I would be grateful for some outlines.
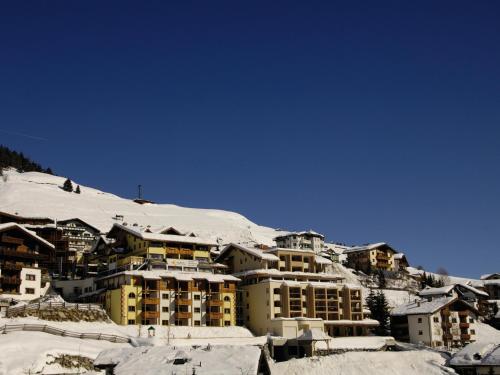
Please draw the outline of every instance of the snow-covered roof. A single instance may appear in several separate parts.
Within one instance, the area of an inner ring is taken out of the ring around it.
[[[378,326],[381,324],[376,320],[372,319],[354,320],[347,320],[343,319],[341,320],[328,320],[324,321],[325,325],[342,326]]]
[[[155,374],[191,374],[195,368],[196,374],[203,375],[237,374],[244,373],[250,375],[257,375],[261,351],[258,346],[246,345],[233,346],[225,345],[214,345],[209,348],[205,345],[200,347],[184,347],[180,350],[172,346],[163,346],[140,346],[135,348],[113,349],[105,350],[100,353],[94,362],[95,365],[103,367],[111,365],[117,365],[113,370],[116,375],[130,375],[142,373]],[[190,359],[189,362],[179,364],[174,361],[177,359]]]
[[[146,279],[157,280],[164,278],[174,278],[180,281],[191,281],[197,279],[203,279],[212,282],[221,283],[225,281],[241,281],[236,277],[231,275],[215,274],[208,272],[192,272],[172,270],[129,270],[102,277],[101,280],[119,275],[123,275],[140,276]]]
[[[1,232],[12,229],[18,229],[23,232],[25,233],[37,241],[52,249],[54,249],[54,245],[44,239],[40,237],[34,232],[27,229],[23,226],[16,223],[2,223],[4,224],[0,224],[0,232]]]
[[[487,341],[480,341],[469,344],[454,355],[450,362],[451,366],[500,366],[500,343]]]
[[[272,247],[274,248],[267,249],[266,252],[271,253],[282,251],[299,253],[315,254],[314,250],[310,249],[306,249],[290,248]]]
[[[487,280],[492,278],[495,279],[500,279],[500,273],[489,273],[491,274],[487,274],[481,275],[480,279],[483,280]]]
[[[64,224],[73,221],[77,221],[93,230],[98,233],[102,233],[101,232],[99,229],[92,225],[77,217],[73,217],[75,218],[71,218],[62,220],[57,220],[57,224]]]
[[[327,341],[332,339],[332,337],[331,337],[322,330],[317,328],[311,328],[313,329],[303,330],[303,333],[296,339],[299,341]]]
[[[315,263],[320,264],[326,264],[328,265],[333,263],[332,261],[321,256],[317,255],[315,257]]]
[[[170,235],[158,233],[151,233],[138,230],[132,227],[127,226],[120,224],[115,223],[112,228],[108,234],[109,237],[112,232],[116,230],[123,230],[137,237],[147,241],[170,242],[196,244],[212,246],[216,246],[219,244],[209,239],[205,239],[198,237],[184,236],[174,235]]]
[[[381,243],[376,243],[360,246],[353,247],[345,250],[344,253],[350,253],[359,252],[377,249],[383,247],[384,247],[391,250],[391,251],[395,252],[395,250],[386,243],[384,242],[379,242]]]
[[[438,287],[427,287],[417,293],[421,296],[443,295],[449,293],[454,289],[454,285],[446,285],[448,286]]]
[[[291,236],[308,236],[306,235],[318,237],[324,239],[324,235],[321,234],[317,232],[310,230],[306,231],[294,232],[290,232],[286,234],[275,237],[275,241],[276,239],[285,238]]]
[[[391,315],[396,316],[412,315],[425,314],[432,314],[440,310],[446,306],[454,302],[462,303],[468,306],[471,310],[476,311],[473,307],[461,300],[456,297],[442,297],[429,301],[425,300],[421,300],[413,302],[403,305],[397,306],[391,311]]]
[[[404,258],[405,258],[405,254],[403,253],[398,253],[394,254],[394,259],[400,260]]]
[[[447,285],[446,286],[435,288],[427,287],[419,292],[419,296],[423,296],[444,295],[449,293],[457,287],[461,287],[466,289],[479,296],[488,297],[488,294],[469,285],[460,283],[455,284]]]
[[[239,244],[231,243],[225,247],[220,253],[219,257],[217,258],[223,258],[233,247],[258,258],[270,261],[279,261],[279,258],[277,256],[264,251],[258,248],[254,248],[241,245]]]
[[[326,273],[322,273],[300,272],[296,271],[292,272],[284,271],[280,271],[276,269],[254,269],[233,274],[237,277],[243,277],[255,275],[273,276],[283,277],[296,278],[300,277],[331,280],[336,280],[343,279],[342,276]]]

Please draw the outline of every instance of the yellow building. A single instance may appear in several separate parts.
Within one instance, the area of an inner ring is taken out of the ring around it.
[[[227,265],[230,273],[241,279],[239,298],[238,320],[258,335],[270,333],[275,336],[283,336],[293,340],[305,327],[319,328],[332,336],[342,336],[365,335],[372,328],[378,325],[378,322],[364,318],[362,293],[359,287],[344,284],[342,277],[325,272],[331,261],[316,255],[313,250],[273,248],[265,250],[235,244],[231,244],[223,249],[217,260]]]
[[[153,233],[148,230],[142,231],[136,227],[132,227],[119,224],[115,224],[107,235],[108,238],[114,239],[113,246],[115,250],[106,255],[108,256],[107,262],[110,270],[119,269],[129,269],[133,266],[149,261],[154,262],[164,262],[169,261],[170,265],[174,265],[176,260],[194,260],[200,263],[211,263],[211,258],[210,251],[217,247],[217,243],[211,240],[198,237],[191,235],[183,235],[176,231],[170,228],[159,233]]]
[[[385,243],[377,243],[369,245],[354,247],[348,249],[343,252],[347,255],[347,263],[348,267],[363,271],[363,272],[368,273],[372,270],[377,270],[396,271],[396,266],[394,256],[396,252],[392,247]]]
[[[140,324],[163,325],[198,326],[230,326],[236,324],[236,283],[240,280],[233,276],[194,271],[192,272],[169,270],[131,270],[116,273],[97,279],[97,286],[101,293],[101,300],[114,323],[125,325]]]

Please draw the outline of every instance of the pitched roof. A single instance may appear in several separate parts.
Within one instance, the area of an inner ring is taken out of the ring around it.
[[[484,341],[478,341],[480,342],[475,342],[468,345],[454,355],[449,363],[453,366],[500,366],[500,345],[498,342]]]
[[[231,243],[225,247],[221,252],[217,259],[223,258],[234,248],[238,249],[243,252],[247,253],[260,259],[272,261],[279,261],[279,258],[277,256],[264,251],[258,248],[247,247],[240,244]]]
[[[383,247],[389,249],[395,253],[397,252],[390,246],[387,243],[383,242],[378,242],[380,243],[375,243],[366,245],[353,247],[345,250],[344,253],[349,253],[360,252],[377,249]]]
[[[58,220],[57,219],[57,224],[66,223],[72,221],[77,221],[84,225],[89,227],[98,233],[101,233],[101,231],[97,228],[93,226],[79,218],[68,218],[70,219]]]
[[[164,234],[144,232],[125,225],[115,223],[108,234],[108,237],[112,237],[114,232],[121,230],[125,231],[137,237],[147,241],[170,242],[183,243],[198,244],[212,246],[217,246],[218,244],[214,241],[209,239],[205,239],[198,237],[171,235]]]
[[[52,249],[55,249],[54,245],[44,239],[40,237],[35,233],[16,223],[3,223],[5,224],[0,224],[0,232],[2,232],[11,229],[18,229],[25,233],[37,241]]]
[[[320,238],[324,239],[324,235],[321,234],[317,232],[310,230],[306,231],[294,232],[290,232],[286,234],[275,237],[274,240],[281,238],[285,238],[291,236],[301,236],[308,235],[316,237],[320,237]]]
[[[477,295],[483,296],[484,297],[488,297],[488,294],[469,285],[461,283],[455,283],[457,284],[452,284],[441,287],[435,288],[427,287],[418,293],[421,296],[429,296],[436,295],[447,294],[457,287],[461,287],[466,289]]]
[[[440,310],[450,304],[455,302],[464,304],[473,311],[476,311],[476,309],[467,303],[461,300],[456,297],[442,297],[429,301],[425,300],[421,300],[409,303],[395,307],[391,312],[391,316],[417,315],[418,314],[432,314]]]

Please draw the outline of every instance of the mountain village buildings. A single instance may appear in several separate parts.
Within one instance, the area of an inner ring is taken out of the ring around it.
[[[20,225],[15,223],[5,223],[0,225],[0,293],[3,298],[14,298],[24,300],[34,299],[40,297],[42,286],[42,271],[39,267],[39,263],[51,257],[54,251],[54,246],[27,229]]]
[[[391,333],[397,340],[404,341],[416,344],[422,343],[431,347],[459,347],[475,341],[476,330],[475,325],[479,315],[479,311],[466,302],[456,297],[453,296],[449,297],[444,297],[428,300],[419,300],[394,308],[391,313]]]

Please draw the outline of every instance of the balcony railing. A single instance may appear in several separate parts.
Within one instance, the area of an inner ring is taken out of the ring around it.
[[[469,328],[469,323],[463,322],[462,321],[459,325],[460,328]]]
[[[223,317],[223,313],[217,312],[208,312],[207,315],[208,319],[215,319],[213,320],[222,319]]]
[[[461,340],[470,340],[471,337],[470,334],[461,334]]]
[[[190,299],[176,298],[175,301],[176,304],[179,305],[192,305],[192,300]]]
[[[156,311],[143,311],[143,313],[142,314],[144,319],[155,319],[160,317],[160,312]]]
[[[175,318],[178,319],[190,319],[192,317],[192,313],[190,312],[176,312],[175,314]]]
[[[143,298],[143,304],[148,304],[155,305],[159,304],[160,300],[159,298]]]

